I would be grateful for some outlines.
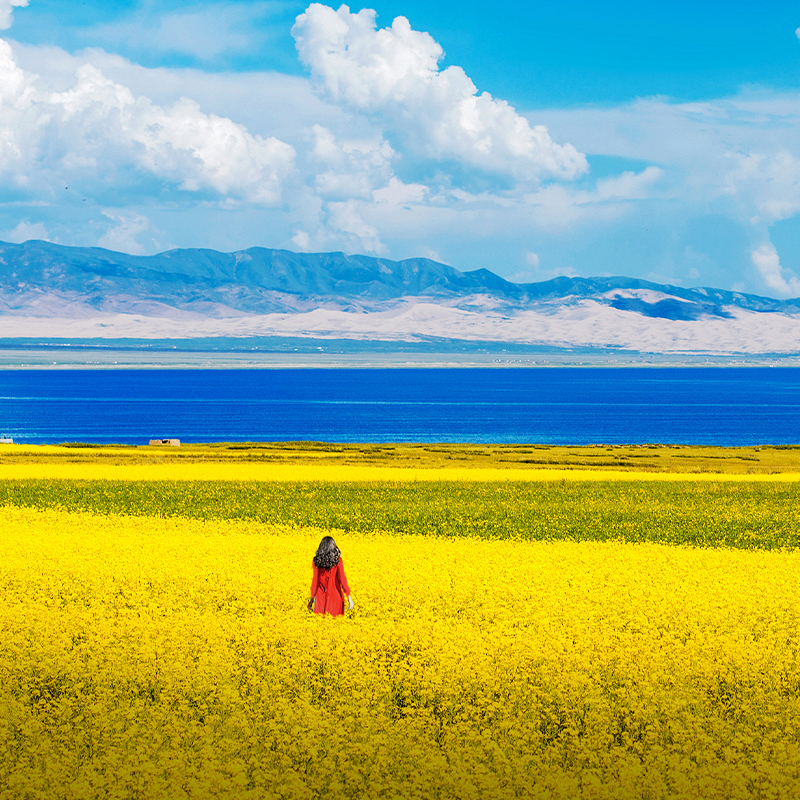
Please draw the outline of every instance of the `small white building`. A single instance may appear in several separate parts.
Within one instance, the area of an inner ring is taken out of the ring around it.
[[[0,435],[0,444],[13,444],[13,437],[9,435]]]
[[[167,438],[163,439],[153,439],[149,440],[149,446],[157,446],[164,445],[169,446],[180,447],[180,440],[175,438]]]

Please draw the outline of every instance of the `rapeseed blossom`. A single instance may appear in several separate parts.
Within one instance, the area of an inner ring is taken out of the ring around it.
[[[124,464],[102,463],[0,463],[0,480],[16,479],[148,481],[189,481],[346,482],[527,482],[574,481],[669,482],[706,483],[710,482],[797,483],[800,479],[799,472],[777,472],[769,474],[728,474],[693,472],[624,472],[604,469],[552,468],[391,467],[338,464],[294,464],[235,462],[169,462],[160,463]]]
[[[106,515],[6,507],[0,511],[0,631],[0,798],[314,798],[324,794],[344,798],[791,798],[800,784],[800,552],[687,548],[647,543],[494,540],[337,532],[357,607],[347,619],[322,618],[305,612],[311,556],[324,530],[238,521]]]
[[[779,549],[800,547],[800,521],[797,516],[798,484],[791,482],[754,482],[743,477],[735,481],[567,481],[479,482],[473,481],[319,482],[253,481],[0,480],[0,505],[145,516],[175,516],[209,520],[238,519],[356,533],[390,533],[495,539],[646,542],[749,549]]]

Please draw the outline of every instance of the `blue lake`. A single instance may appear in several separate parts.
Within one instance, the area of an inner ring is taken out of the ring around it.
[[[474,442],[570,444],[651,442],[719,445],[800,444],[800,368],[677,368],[546,367],[540,368],[399,369],[115,370],[7,370],[0,372],[0,431],[23,443],[82,442],[144,444],[151,438],[175,437],[187,442],[309,440],[351,442]]]

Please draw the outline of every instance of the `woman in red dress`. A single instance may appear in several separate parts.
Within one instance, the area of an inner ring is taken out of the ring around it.
[[[308,605],[308,610],[320,614],[325,613],[335,616],[345,615],[345,595],[350,609],[354,607],[341,558],[341,554],[333,538],[326,535],[321,541],[312,562],[313,568],[313,577]]]

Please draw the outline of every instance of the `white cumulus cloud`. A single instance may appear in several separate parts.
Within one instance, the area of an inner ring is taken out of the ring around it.
[[[159,106],[143,96],[135,97],[128,88],[109,79],[89,63],[77,69],[70,89],[54,93],[18,66],[9,43],[0,39],[0,171],[18,185],[25,185],[34,174],[60,183],[76,175],[86,183],[127,165],[187,191],[210,190],[226,197],[267,205],[280,201],[282,184],[294,166],[295,150],[277,138],[256,136],[229,118],[203,112],[195,101],[184,98],[168,106]]]
[[[11,230],[0,232],[0,241],[14,243],[22,243],[31,240],[40,240],[51,241],[50,236],[45,226],[42,222],[31,223],[26,220],[22,220]]]
[[[312,129],[314,144],[311,154],[313,162],[320,170],[315,177],[315,187],[319,196],[327,200],[342,200],[354,198],[370,199],[374,188],[385,186],[392,176],[391,160],[394,155],[392,148],[383,139],[338,141],[328,129],[320,125],[314,125]]]
[[[663,172],[659,167],[649,166],[638,174],[632,171],[625,171],[621,175],[598,181],[597,188],[597,200],[636,200],[647,199],[650,195],[650,188],[662,177]]]
[[[301,60],[309,67],[316,81],[330,99],[358,111],[382,117],[411,150],[424,157],[436,159],[455,159],[482,170],[527,179],[548,176],[571,180],[587,170],[586,158],[570,144],[555,144],[544,125],[532,125],[507,102],[493,98],[487,91],[479,94],[473,82],[458,65],[439,70],[443,49],[428,33],[413,30],[405,17],[397,17],[390,28],[376,29],[376,12],[367,8],[353,15],[345,4],[337,10],[314,2],[298,17],[292,31]]]
[[[528,250],[525,254],[525,261],[531,268],[538,269],[540,265],[540,259],[537,253]]]
[[[21,70],[16,63],[11,49],[7,42],[0,38],[0,173],[5,170],[12,170],[19,164],[32,156],[31,146],[39,131],[44,120],[32,107],[36,99],[36,93],[33,87],[35,77]],[[19,181],[24,179],[24,175],[17,172],[14,177]]]
[[[382,255],[386,254],[387,250],[381,241],[379,231],[364,219],[357,201],[352,199],[342,202],[334,202],[327,205],[329,225],[341,235],[347,236],[357,249]]]
[[[781,296],[788,297],[795,297],[800,296],[800,280],[789,271],[781,266],[779,256],[772,242],[763,242],[751,255],[753,263],[767,286]]]
[[[13,14],[14,8],[24,7],[28,5],[29,0],[0,0],[0,30],[5,30],[11,27],[13,19]]]
[[[343,246],[362,251],[384,254],[388,252],[380,237],[379,229],[385,225],[382,220],[368,221],[378,208],[380,217],[393,214],[401,209],[424,203],[429,192],[426,186],[418,184],[405,184],[393,174],[392,162],[397,154],[382,137],[339,139],[326,127],[314,124],[310,132],[313,143],[309,153],[309,163],[312,168],[309,184],[319,205],[316,222],[311,234],[301,229],[291,241],[303,251],[314,247]]]
[[[196,102],[185,98],[168,107],[161,107],[142,97],[136,99],[127,88],[111,81],[91,65],[85,65],[77,71],[77,84],[68,91],[51,95],[49,104],[61,111],[63,121],[70,124],[84,154],[103,149],[111,143],[126,152],[136,164],[155,175],[179,184],[180,188],[190,191],[210,188],[224,195],[237,195],[254,202],[273,203],[280,199],[281,183],[290,170],[295,153],[293,148],[277,139],[254,136],[232,120],[203,112]]]
[[[782,148],[776,152],[769,153],[757,152],[736,153],[731,156],[731,160],[734,164],[726,179],[726,189],[733,195],[743,199],[749,209],[758,212],[752,221],[757,222],[761,219],[769,223],[789,218],[800,212],[800,160],[787,150]]]
[[[150,225],[150,221],[147,217],[132,211],[118,211],[106,209],[101,212],[103,216],[111,220],[113,224],[97,242],[97,246],[112,250],[137,255],[145,254],[148,250],[140,241],[140,237],[148,232]]]

